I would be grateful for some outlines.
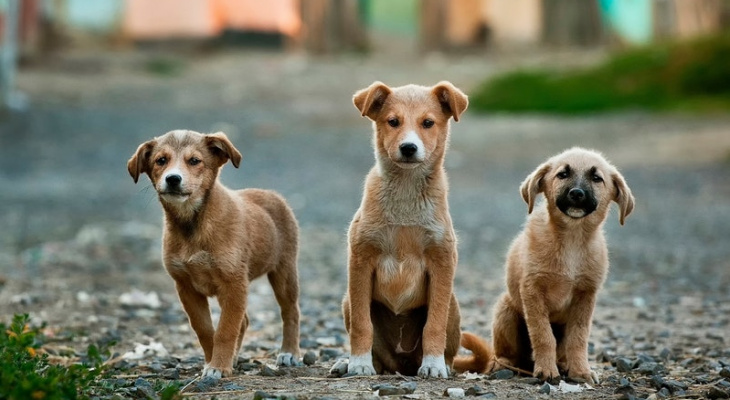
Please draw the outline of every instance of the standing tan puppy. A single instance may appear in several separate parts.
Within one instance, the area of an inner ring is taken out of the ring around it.
[[[597,382],[597,375],[590,369],[587,357],[587,345],[597,293],[605,280],[609,264],[606,243],[602,227],[608,213],[611,201],[618,203],[621,226],[634,207],[634,198],[622,175],[597,152],[578,148],[573,148],[551,158],[535,170],[521,185],[521,195],[528,205],[529,218],[524,229],[513,242],[507,256],[506,271],[507,290],[495,306],[493,325],[494,350],[498,361],[496,367],[511,366],[533,370],[533,376],[546,380],[558,380],[562,369],[570,379]],[[532,212],[538,193],[543,193],[546,199],[538,204]]]
[[[248,323],[246,308],[249,281],[267,274],[281,309],[283,324],[283,342],[277,365],[296,365],[299,354],[299,321],[297,259],[298,245],[298,226],[293,213],[282,197],[272,191],[253,189],[234,191],[223,186],[218,179],[220,168],[229,160],[238,168],[242,156],[223,133],[205,134],[184,130],[175,130],[142,144],[128,162],[128,171],[136,183],[141,174],[146,173],[153,184],[164,210],[163,257],[164,266],[175,282],[179,298],[203,349],[206,363],[202,375],[217,378],[231,373]],[[213,328],[207,297],[216,296],[222,310],[217,330]]]
[[[376,164],[366,177],[363,200],[349,228],[348,289],[343,302],[343,314],[352,347],[347,373],[361,375],[391,372],[426,377],[448,377],[449,370],[459,346],[460,324],[459,308],[453,293],[453,282],[457,261],[456,237],[452,225],[447,200],[448,186],[443,164],[449,136],[449,118],[457,121],[468,105],[468,97],[448,82],[441,82],[432,87],[411,85],[391,88],[380,82],[376,82],[354,94],[353,103],[362,114],[373,121]]]

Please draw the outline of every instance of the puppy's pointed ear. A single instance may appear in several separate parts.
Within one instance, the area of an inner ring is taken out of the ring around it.
[[[614,200],[619,206],[619,219],[620,225],[624,225],[625,219],[633,210],[635,205],[635,199],[623,176],[617,171],[611,175],[611,177],[615,190]]]
[[[229,160],[231,161],[234,167],[238,168],[242,159],[242,155],[235,147],[223,132],[218,132],[205,135],[206,145],[209,149],[220,161],[220,167]]]
[[[128,171],[135,183],[137,183],[140,175],[144,173],[149,174],[151,152],[156,144],[156,140],[151,140],[140,145],[135,153],[128,161],[127,165]]]
[[[441,81],[433,88],[432,92],[437,98],[445,114],[452,116],[454,120],[458,122],[461,114],[468,108],[468,96],[448,81]]]
[[[528,214],[532,212],[536,198],[539,193],[544,192],[544,179],[546,175],[551,169],[551,165],[545,162],[529,175],[522,183],[520,187],[520,191],[523,199],[528,205]]]
[[[366,116],[372,120],[376,120],[377,114],[381,111],[386,99],[392,92],[388,86],[381,82],[377,81],[366,88],[359,90],[353,96],[353,102],[356,108],[361,112],[361,116]]]

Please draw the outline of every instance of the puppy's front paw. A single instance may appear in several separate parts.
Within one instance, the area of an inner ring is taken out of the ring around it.
[[[362,355],[351,355],[349,360],[347,373],[355,375],[375,375],[376,372],[373,366],[371,353],[367,353]]]
[[[202,378],[212,378],[217,380],[222,378],[224,374],[222,369],[221,369],[209,366],[211,365],[206,364],[203,369],[202,374]]]
[[[560,380],[560,374],[558,370],[557,365],[552,363],[536,362],[534,368],[533,372],[533,376],[543,381],[548,381],[549,383],[553,383],[557,384]]]
[[[423,357],[422,363],[418,371],[418,376],[425,378],[449,378],[449,370],[445,364],[445,360],[443,355],[437,356],[428,355]]]
[[[591,370],[587,360],[582,358],[566,364],[568,378],[576,382],[584,383],[586,382],[595,384],[599,384],[599,378],[595,371]]]
[[[301,365],[298,360],[296,356],[291,353],[279,353],[277,357],[276,364],[278,366],[296,366]]]

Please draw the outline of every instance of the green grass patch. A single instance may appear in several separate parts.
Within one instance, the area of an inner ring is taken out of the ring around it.
[[[514,72],[499,76],[482,84],[470,97],[470,106],[479,111],[540,112],[571,114],[595,112],[631,108],[640,108],[654,110],[676,109],[694,111],[730,110],[730,33],[688,42],[651,46],[615,54],[602,64],[590,69],[568,71],[528,70]]]
[[[88,346],[86,354],[80,363],[67,366],[52,364],[47,355],[40,350],[43,343],[43,338],[38,329],[29,327],[29,318],[27,314],[15,316],[9,326],[0,322],[0,400],[53,400],[103,398],[115,399],[121,398],[118,391],[127,385],[112,378],[103,362],[111,356],[109,348],[92,345]],[[176,383],[163,385],[157,384],[155,395],[146,397],[164,400],[177,399],[181,397]]]

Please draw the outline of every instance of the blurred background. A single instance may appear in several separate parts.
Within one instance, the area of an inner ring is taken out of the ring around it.
[[[518,185],[543,159],[574,145],[597,148],[621,169],[638,200],[636,210],[620,228],[615,210],[606,224],[613,268],[599,304],[599,314],[626,307],[612,317],[633,324],[637,312],[665,304],[730,304],[730,265],[730,2],[719,0],[185,0],[0,0],[0,319],[16,312],[30,312],[36,319],[93,336],[116,332],[123,344],[144,335],[159,337],[172,349],[179,334],[192,341],[173,289],[160,263],[161,208],[146,177],[134,186],[125,164],[140,143],[173,129],[226,132],[244,156],[240,170],[226,164],[221,178],[230,188],[257,187],[278,190],[289,200],[301,225],[300,266],[305,337],[341,335],[338,304],[346,286],[345,231],[360,201],[363,178],[373,163],[370,123],[352,107],[351,94],[377,80],[393,86],[449,80],[470,95],[470,107],[459,123],[452,124],[451,147],[447,156],[452,214],[459,237],[460,262],[456,285],[467,328],[488,335],[491,304],[502,289],[504,253],[526,217],[526,206],[518,194]],[[265,281],[252,292],[252,335],[269,340],[278,335],[277,312]],[[132,304],[150,311],[122,307],[131,294],[154,293],[162,302]],[[713,317],[713,329],[725,329],[728,310]]]

